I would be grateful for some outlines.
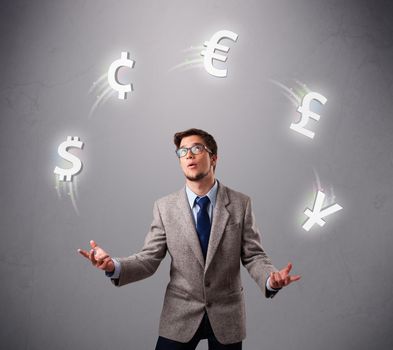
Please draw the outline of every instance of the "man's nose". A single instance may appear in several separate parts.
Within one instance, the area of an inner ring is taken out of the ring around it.
[[[194,155],[191,151],[191,149],[189,149],[187,150],[186,159],[194,157]]]

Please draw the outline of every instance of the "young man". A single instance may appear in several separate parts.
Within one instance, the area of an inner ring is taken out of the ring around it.
[[[170,274],[171,278],[167,287],[161,316],[156,350],[195,349],[201,339],[208,339],[209,349],[242,349],[242,340],[246,337],[244,296],[240,273],[240,261],[266,296],[272,298],[282,287],[300,279],[300,275],[290,276],[291,263],[279,272],[273,265],[261,246],[260,235],[253,214],[249,197],[225,186],[215,178],[215,169],[217,161],[217,144],[211,135],[201,129],[190,129],[174,134],[174,141],[181,168],[186,178],[186,185],[180,190],[157,200],[154,204],[153,214],[154,218],[141,251],[126,258],[112,258],[92,240],[90,243],[92,248],[89,252],[79,249],[78,251],[98,268],[104,270],[114,285],[119,287],[151,276],[156,270],[168,251],[172,259]]]

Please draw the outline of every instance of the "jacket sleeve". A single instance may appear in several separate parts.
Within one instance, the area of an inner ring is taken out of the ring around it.
[[[264,294],[266,298],[273,298],[277,292],[272,292],[266,289],[266,285],[267,279],[271,271],[278,271],[273,265],[270,259],[264,251],[261,242],[260,232],[257,227],[251,205],[251,199],[248,198],[245,211],[242,236],[241,255],[241,260],[243,265],[248,271],[250,275],[258,285]]]
[[[163,258],[165,257],[167,249],[165,229],[163,225],[158,205],[156,200],[153,209],[153,221],[147,234],[141,251],[128,257],[115,257],[120,263],[120,274],[118,279],[111,279],[111,281],[114,285],[119,287],[129,283],[135,282],[147,278],[154,274]]]

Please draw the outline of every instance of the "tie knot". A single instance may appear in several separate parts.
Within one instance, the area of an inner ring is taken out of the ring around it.
[[[207,208],[207,206],[210,202],[209,197],[207,196],[203,196],[205,197],[198,197],[197,196],[196,201],[201,210],[203,210]]]

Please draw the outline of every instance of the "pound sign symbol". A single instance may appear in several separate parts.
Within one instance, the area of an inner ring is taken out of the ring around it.
[[[317,121],[320,119],[320,115],[316,113],[311,111],[310,108],[311,101],[315,99],[324,105],[327,101],[326,97],[316,92],[310,92],[306,95],[305,95],[302,101],[302,105],[298,107],[297,111],[301,113],[301,120],[297,123],[291,123],[290,128],[291,129],[296,131],[312,139],[314,138],[315,133],[309,130],[304,128],[308,122],[310,117],[311,118]]]

